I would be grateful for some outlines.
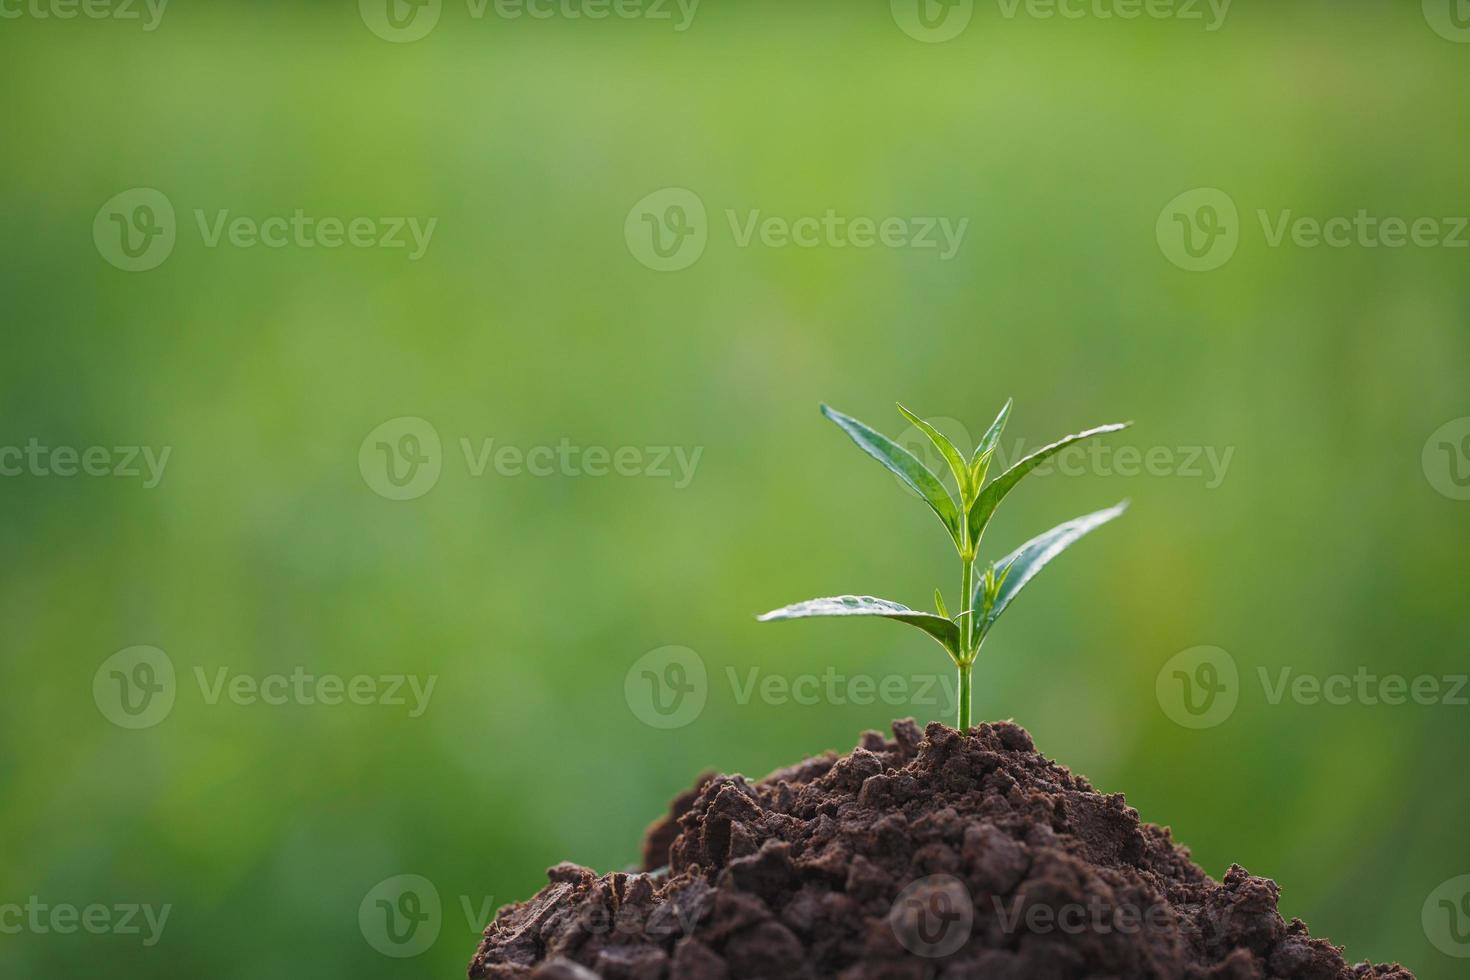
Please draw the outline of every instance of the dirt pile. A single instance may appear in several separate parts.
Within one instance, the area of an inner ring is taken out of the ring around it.
[[[1215,980],[1349,980],[1413,980],[1408,970],[1394,966],[1348,965],[1337,948],[1277,914],[1278,886],[1234,866],[1216,883],[1159,827],[1142,823],[1120,794],[1100,795],[1088,782],[1039,755],[1025,730],[1010,723],[980,725],[964,734],[934,723],[923,732],[908,720],[893,724],[894,741],[869,732],[850,755],[813,758],[753,783],[740,776],[706,776],[673,803],[670,815],[649,829],[643,872],[604,875],[567,863],[549,870],[550,884],[530,900],[501,909],[468,968],[471,978],[702,980],[769,978],[1066,980],[1070,978],[1211,978]]]

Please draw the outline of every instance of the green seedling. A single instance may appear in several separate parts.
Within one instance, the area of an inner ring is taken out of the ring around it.
[[[950,534],[962,561],[958,612],[951,617],[939,589],[935,590],[936,613],[917,611],[898,603],[868,596],[842,596],[814,599],[781,608],[758,617],[761,622],[825,616],[876,616],[915,625],[942,645],[958,668],[958,728],[963,731],[971,726],[971,672],[981,646],[1000,615],[1046,564],[1090,531],[1123,514],[1127,502],[1064,523],[1036,537],[998,561],[990,562],[976,581],[976,556],[984,532],[1000,503],[1025,476],[1064,449],[1083,440],[1124,429],[1129,423],[1103,425],[1063,438],[1023,458],[987,484],[988,470],[1012,406],[1008,400],[967,461],[954,444],[929,423],[899,405],[898,410],[933,443],[953,473],[960,497],[958,504],[936,475],[905,448],[858,421],[823,404],[820,411],[840,427],[863,450],[893,472],[933,510]]]

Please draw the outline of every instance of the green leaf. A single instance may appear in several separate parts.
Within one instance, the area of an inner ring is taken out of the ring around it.
[[[907,623],[923,630],[953,653],[958,650],[959,629],[950,619],[930,613],[912,610],[899,603],[867,596],[837,596],[814,599],[777,609],[757,617],[762,622],[818,617],[849,616],[877,616]]]
[[[846,432],[860,448],[884,465],[924,499],[944,523],[958,547],[961,533],[960,516],[955,503],[938,479],[921,462],[905,449],[864,424],[823,404],[821,412]]]
[[[970,508],[967,516],[970,540],[973,544],[978,544],[985,528],[1004,497],[1028,474],[1038,466],[1068,447],[1085,439],[1127,428],[1132,423],[1117,423],[1101,426],[1068,436],[1040,449],[1019,461],[1008,470],[985,487]]]
[[[1034,538],[994,565],[995,584],[986,589],[992,576],[988,575],[976,591],[974,600],[976,607],[986,610],[979,627],[984,634],[1026,585],[1054,558],[1091,531],[1113,520],[1125,512],[1129,503],[1125,501],[1113,507],[1068,521]]]
[[[970,464],[971,476],[971,484],[977,491],[983,485],[985,473],[1006,423],[1013,404],[1013,399],[1008,399],[995,420],[975,448]]]
[[[950,618],[940,589],[936,588],[934,593],[935,603],[935,607],[941,617]]]
[[[957,488],[963,498],[968,498],[969,470],[962,455],[949,439],[925,420],[911,412],[900,403],[896,405],[899,412],[924,434],[936,448],[947,462],[955,478]]]

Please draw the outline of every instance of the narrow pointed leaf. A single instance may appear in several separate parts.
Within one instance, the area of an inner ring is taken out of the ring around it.
[[[761,622],[819,617],[856,616],[875,616],[907,623],[923,630],[951,651],[956,650],[959,638],[959,629],[951,620],[931,613],[912,610],[899,603],[867,596],[837,596],[809,600],[784,607],[758,616]]]
[[[959,510],[940,481],[915,457],[905,449],[864,424],[823,404],[821,412],[846,432],[860,448],[884,465],[924,499],[944,523],[955,541],[959,543],[961,530]]]
[[[1054,558],[1091,531],[1113,520],[1125,512],[1129,503],[1125,501],[1113,507],[1068,521],[1030,540],[995,565],[995,575],[1001,581],[995,597],[980,625],[981,631],[987,631],[1025,586]],[[974,599],[977,605],[983,600],[978,588]]]
[[[935,607],[941,617],[950,618],[940,589],[936,588],[934,593],[935,603]]]
[[[897,404],[898,411],[925,435],[945,459],[956,480],[956,485],[962,497],[966,497],[969,484],[969,469],[961,453],[946,436],[925,420],[906,409],[902,404]]]
[[[1013,399],[1008,399],[996,418],[975,448],[970,464],[973,475],[980,476],[982,466],[988,465],[989,458],[992,456],[1006,423],[1013,404]],[[979,487],[978,481],[975,486]]]
[[[970,508],[967,517],[970,541],[978,543],[986,526],[1004,497],[1028,474],[1038,466],[1070,446],[1086,439],[1127,428],[1132,423],[1117,423],[1101,426],[1068,436],[1040,449],[1019,461],[1008,470],[985,487]]]

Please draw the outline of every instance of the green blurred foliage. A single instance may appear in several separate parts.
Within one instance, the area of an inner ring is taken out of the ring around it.
[[[1436,35],[1416,5],[1241,5],[1217,32],[1178,19],[1043,19],[979,4],[969,30],[943,45],[906,37],[883,4],[703,4],[688,31],[653,20],[473,17],[456,2],[422,41],[395,45],[370,33],[353,4],[172,4],[157,25],[33,16],[0,21],[0,74],[6,84],[0,446],[171,446],[163,482],[28,475],[0,479],[1,902],[172,904],[161,942],[116,935],[0,934],[0,976],[457,977],[477,942],[470,908],[525,898],[563,858],[608,871],[635,862],[641,829],[705,767],[759,775],[905,715],[947,720],[948,705],[740,703],[729,674],[949,675],[931,642],[884,623],[756,625],[751,614],[810,595],[862,591],[924,607],[953,566],[941,528],[816,412],[820,399],[895,433],[894,399],[979,435],[1007,395],[1018,401],[1007,439],[1039,443],[1097,421],[1138,420],[1114,445],[1233,451],[1224,479],[1087,472],[1034,477],[1003,507],[987,539],[993,556],[1065,518],[1132,497],[1131,513],[1056,563],[996,631],[976,669],[975,716],[1019,719],[1047,752],[1172,829],[1215,876],[1235,861],[1282,884],[1282,906],[1358,958],[1401,959],[1427,979],[1461,974],[1421,929],[1421,904],[1439,882],[1467,871],[1467,707],[1269,703],[1256,673],[1464,672],[1467,503],[1436,493],[1420,461],[1426,438],[1467,406],[1466,252],[1447,248],[1271,247],[1256,215],[1470,215],[1462,90],[1470,48]],[[206,248],[193,214],[291,215],[414,215],[439,219],[423,259],[390,249]],[[952,261],[920,249],[738,247],[725,214],[949,217],[970,222]],[[208,704],[194,670],[264,676],[301,666],[314,673],[436,675],[431,707]],[[521,446],[700,447],[694,479],[471,475],[459,440]],[[1226,648],[1241,668],[1240,706],[1223,725],[1195,732],[1172,723],[1154,696],[1155,675],[1174,653],[1204,643]],[[131,187],[159,188],[178,211],[178,245],[156,270],[124,273],[99,257],[89,232],[101,203]],[[1191,187],[1220,187],[1240,206],[1241,242],[1233,260],[1208,274],[1176,269],[1154,238],[1160,208]],[[375,883],[406,872],[433,880],[445,905],[439,940],[417,960],[379,956],[358,931],[358,905]],[[179,673],[176,706],[156,727],[130,732],[108,722],[88,692],[103,659],[139,643],[165,649]],[[688,270],[656,273],[634,259],[622,230],[632,204],[663,187],[691,188],[709,209],[709,247]],[[400,415],[429,419],[443,440],[442,477],[426,496],[397,503],[374,493],[357,468],[366,433]],[[666,644],[696,650],[711,679],[704,712],[675,732],[645,726],[623,697],[630,664]]]

